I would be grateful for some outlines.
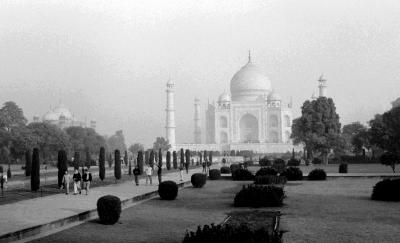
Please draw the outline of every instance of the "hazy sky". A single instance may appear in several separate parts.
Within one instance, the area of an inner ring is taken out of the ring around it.
[[[165,136],[165,84],[169,76],[176,82],[176,117],[178,142],[193,142],[193,100],[195,95],[201,99],[204,111],[208,98],[215,101],[219,94],[229,87],[229,82],[235,72],[247,62],[247,51],[251,50],[253,60],[269,77],[275,90],[286,100],[293,96],[295,117],[299,115],[302,103],[317,91],[317,80],[322,72],[328,81],[328,95],[334,99],[343,124],[355,121],[366,122],[376,114],[388,110],[391,101],[400,96],[400,1],[370,0],[325,1],[321,0],[228,1],[164,1],[131,1],[85,1],[81,0],[55,1],[0,1],[0,103],[12,100],[22,107],[28,120],[32,120],[33,115],[42,115],[62,100],[78,117],[97,120],[98,131],[102,134],[111,134],[122,128],[129,144],[135,142],[151,144],[157,136]]]

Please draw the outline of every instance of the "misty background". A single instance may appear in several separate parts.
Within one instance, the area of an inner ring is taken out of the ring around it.
[[[334,1],[308,0],[242,1],[236,0],[216,1],[19,1],[0,0],[0,104],[10,100],[15,101],[24,111],[25,116],[31,121],[34,115],[42,116],[61,101],[80,119],[97,120],[97,132],[110,135],[122,128],[127,144],[140,142],[148,146],[154,142],[156,136],[165,136],[165,85],[169,77],[176,83],[175,103],[176,107],[177,143],[193,142],[194,96],[199,97],[202,103],[202,121],[208,98],[212,102],[225,90],[229,89],[230,78],[247,62],[248,49],[252,54],[252,61],[268,75],[275,91],[286,101],[293,97],[294,117],[299,116],[302,103],[317,91],[317,80],[322,73],[328,81],[328,96],[333,98],[343,125],[355,121],[365,123],[377,113],[381,113],[391,107],[390,103],[400,96],[400,1],[351,0]]]

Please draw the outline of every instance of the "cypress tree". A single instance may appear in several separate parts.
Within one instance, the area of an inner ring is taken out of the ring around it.
[[[201,152],[199,152],[199,161],[201,165],[203,161],[203,157]]]
[[[167,170],[170,170],[171,168],[171,152],[169,151],[167,151],[166,158],[166,166]]]
[[[147,164],[149,164],[149,160],[150,154],[149,150],[146,150],[145,155],[144,153],[145,159],[144,157],[145,161],[144,160],[145,164],[149,165]]]
[[[124,153],[124,160],[125,166],[128,166],[128,153],[126,150]]]
[[[177,152],[175,151],[173,151],[173,167],[174,169],[178,169],[178,165]]]
[[[140,174],[143,174],[144,168],[144,164],[143,151],[139,151],[137,157],[137,162],[140,172]]]
[[[57,165],[58,171],[58,187],[61,187],[62,183],[63,177],[68,168],[67,161],[67,155],[65,150],[59,150],[58,153],[58,161]]]
[[[209,151],[209,163],[211,167],[212,161],[213,152],[211,151]]]
[[[31,189],[32,191],[36,191],[39,189],[40,185],[40,167],[39,150],[36,148],[33,149],[32,162],[31,181]]]
[[[11,172],[10,163],[8,164],[7,177],[9,178],[13,177],[12,176]]]
[[[112,157],[112,153],[110,151],[108,158],[108,164],[110,169],[112,166],[112,161],[113,161]]]
[[[185,162],[184,159],[185,159],[184,155],[184,151],[183,148],[181,148],[180,153],[180,162],[181,166],[184,166]]]
[[[132,169],[131,162],[129,159],[129,162],[128,173],[130,177],[132,174]]]
[[[155,159],[154,155],[154,151],[152,149],[149,156],[149,160],[148,163],[150,167],[154,169],[154,159]]]
[[[189,167],[190,163],[190,159],[191,157],[189,148],[188,150],[187,148],[185,152],[185,156],[186,164],[185,162],[186,165],[184,166]]]
[[[80,155],[79,151],[76,151],[74,154],[74,164],[73,162],[74,169],[79,169],[80,163]]]
[[[204,162],[207,162],[207,152],[205,149],[203,153]]]
[[[158,157],[158,166],[161,168],[163,166],[162,157],[163,159],[161,147],[159,150]]]
[[[25,174],[26,176],[30,176],[31,175],[32,165],[32,157],[30,149],[29,151],[28,149],[25,153]]]
[[[91,164],[91,156],[89,148],[88,147],[85,149],[86,157],[86,162],[85,166],[88,168],[90,168]]]
[[[105,148],[103,147],[100,148],[99,161],[99,176],[102,181],[104,180],[105,176]]]
[[[116,180],[120,180],[121,178],[121,163],[120,152],[117,148],[117,150],[115,150],[114,163],[114,173]]]

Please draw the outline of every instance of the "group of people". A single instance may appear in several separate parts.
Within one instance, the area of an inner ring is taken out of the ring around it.
[[[90,189],[90,185],[92,181],[92,177],[91,173],[88,168],[84,168],[83,170],[83,174],[82,176],[78,169],[75,169],[73,175],[72,174],[73,190],[73,195],[81,194],[82,190],[86,190],[86,195],[88,195]],[[71,182],[71,177],[68,171],[69,170],[66,170],[64,175],[62,181],[61,189],[65,189],[65,193],[69,195],[69,186]]]

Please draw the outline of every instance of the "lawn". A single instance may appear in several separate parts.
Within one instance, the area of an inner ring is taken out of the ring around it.
[[[284,242],[399,242],[400,236],[400,203],[372,201],[370,197],[373,185],[381,179],[375,178],[356,179],[352,178],[338,178],[325,181],[302,181],[288,182],[285,188],[287,197],[282,208],[268,208],[260,210],[281,210],[281,228],[289,231],[284,236]],[[243,184],[247,184],[250,182],[236,182],[228,180],[220,180],[216,181],[208,181],[204,188],[198,189],[191,187],[180,191],[176,201],[162,201],[157,198],[122,211],[120,222],[113,226],[100,225],[94,220],[41,239],[35,242],[73,242],[77,240],[84,242],[181,242],[187,229],[194,230],[200,225],[215,223],[221,223],[230,212],[240,210],[251,210],[247,208],[236,209],[232,207],[234,195],[238,192]]]

